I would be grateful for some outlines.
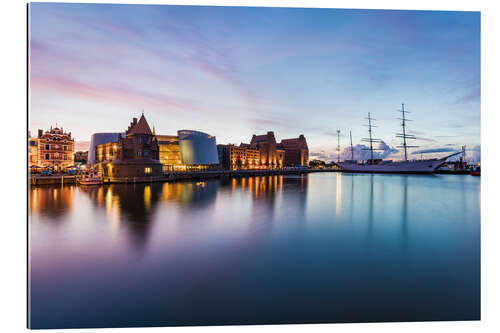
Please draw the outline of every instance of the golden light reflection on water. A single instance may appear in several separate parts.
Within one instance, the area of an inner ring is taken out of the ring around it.
[[[206,205],[215,200],[219,189],[228,186],[230,191],[240,191],[248,194],[255,200],[266,198],[273,198],[278,193],[283,191],[284,176],[263,176],[257,177],[234,178],[224,181],[209,181],[164,183],[127,185],[123,184],[105,186],[87,187],[63,186],[40,188],[34,187],[30,192],[30,212],[45,212],[58,214],[72,210],[75,192],[84,193],[96,207],[102,207],[112,222],[114,226],[119,226],[124,214],[139,217],[141,211],[147,213],[151,212],[157,202],[178,202],[188,205]],[[306,185],[304,177],[289,179],[299,183],[301,192]]]
[[[151,187],[150,185],[146,185],[144,188],[144,204],[147,212],[148,211],[149,211],[151,207]]]
[[[106,192],[105,199],[105,204],[106,212],[108,216],[112,222],[112,227],[115,232],[119,229],[121,213],[120,215],[120,207],[118,197],[113,195],[113,189],[112,187],[108,187]]]
[[[67,186],[59,186],[55,187],[34,187],[30,190],[29,201],[30,213],[44,213],[50,215],[56,215],[62,211],[71,210],[73,206],[73,202],[74,198],[73,193],[73,187]]]

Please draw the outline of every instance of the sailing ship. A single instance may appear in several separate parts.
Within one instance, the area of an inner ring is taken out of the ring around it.
[[[370,159],[360,162],[354,159],[354,152],[352,144],[352,135],[351,138],[351,160],[347,160],[343,162],[338,161],[337,165],[345,172],[376,173],[392,173],[415,174],[421,174],[432,173],[446,162],[448,158],[463,153],[457,152],[441,158],[414,160],[408,160],[407,149],[415,147],[407,144],[407,139],[417,139],[415,136],[406,132],[406,122],[410,120],[405,115],[410,112],[404,109],[404,104],[402,104],[402,109],[397,111],[402,112],[402,118],[398,118],[402,121],[402,133],[396,134],[396,137],[403,139],[402,145],[397,148],[404,148],[404,160],[397,161],[378,159],[374,159],[374,151],[383,149],[373,147],[373,144],[381,142],[381,140],[372,137],[373,127],[377,127],[371,123],[374,121],[369,112],[367,117],[369,138],[363,138],[362,141],[367,142],[370,146],[364,150],[370,151]]]

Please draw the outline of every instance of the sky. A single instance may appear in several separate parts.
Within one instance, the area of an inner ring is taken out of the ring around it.
[[[410,149],[409,158],[435,157],[459,150],[462,145],[466,145],[469,159],[480,160],[480,12],[414,11],[191,6],[31,3],[29,10],[29,47],[30,133],[57,125],[75,136],[77,150],[86,150],[93,132],[124,132],[133,117],[144,115],[157,134],[174,134],[181,129],[199,130],[216,136],[217,144],[249,142],[252,135],[274,131],[278,141],[305,134],[312,158],[337,160],[337,130],[341,130],[340,143],[343,158],[350,158],[350,130],[357,159],[364,154],[362,139],[368,135],[365,119],[369,111],[375,120],[374,137],[383,140],[378,156],[394,159],[402,158],[401,140],[395,136],[402,131],[399,110],[404,102],[410,120],[407,131],[418,138],[408,143],[419,147]]]

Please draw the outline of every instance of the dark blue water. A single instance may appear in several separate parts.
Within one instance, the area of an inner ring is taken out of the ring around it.
[[[30,240],[30,323],[32,328],[42,328],[299,323],[386,321],[473,320],[480,319],[480,182],[478,177],[453,175],[415,176],[319,173],[300,176],[274,176],[187,183],[132,185],[116,185],[86,189],[71,186],[34,188],[30,192],[29,232]]]

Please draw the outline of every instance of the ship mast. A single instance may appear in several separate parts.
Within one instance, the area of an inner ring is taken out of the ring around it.
[[[350,130],[350,138],[351,154],[351,161],[352,161],[354,160],[353,155],[353,149],[352,138],[352,134]]]
[[[377,126],[372,124],[372,120],[373,121],[377,119],[371,118],[370,112],[368,112],[368,117],[364,119],[368,119],[368,125],[364,126],[368,126],[369,138],[362,138],[362,141],[367,142],[369,142],[369,148],[363,148],[363,150],[370,150],[370,164],[373,164],[374,160],[373,155],[373,151],[376,150],[384,150],[382,149],[373,148],[373,142],[381,142],[381,140],[379,139],[372,138],[372,128]]]
[[[338,163],[340,163],[340,130],[337,130],[338,141],[337,150]]]
[[[412,120],[406,118],[405,114],[410,112],[404,109],[404,103],[402,103],[402,109],[397,111],[402,112],[402,118],[397,118],[402,121],[402,125],[403,133],[400,133],[396,134],[396,137],[401,138],[403,139],[403,143],[402,146],[398,146],[398,148],[404,148],[404,157],[405,161],[408,161],[407,152],[407,148],[415,147],[419,147],[417,146],[411,146],[407,145],[406,139],[415,139],[417,138],[413,135],[409,134],[406,133],[406,121],[410,121]]]

